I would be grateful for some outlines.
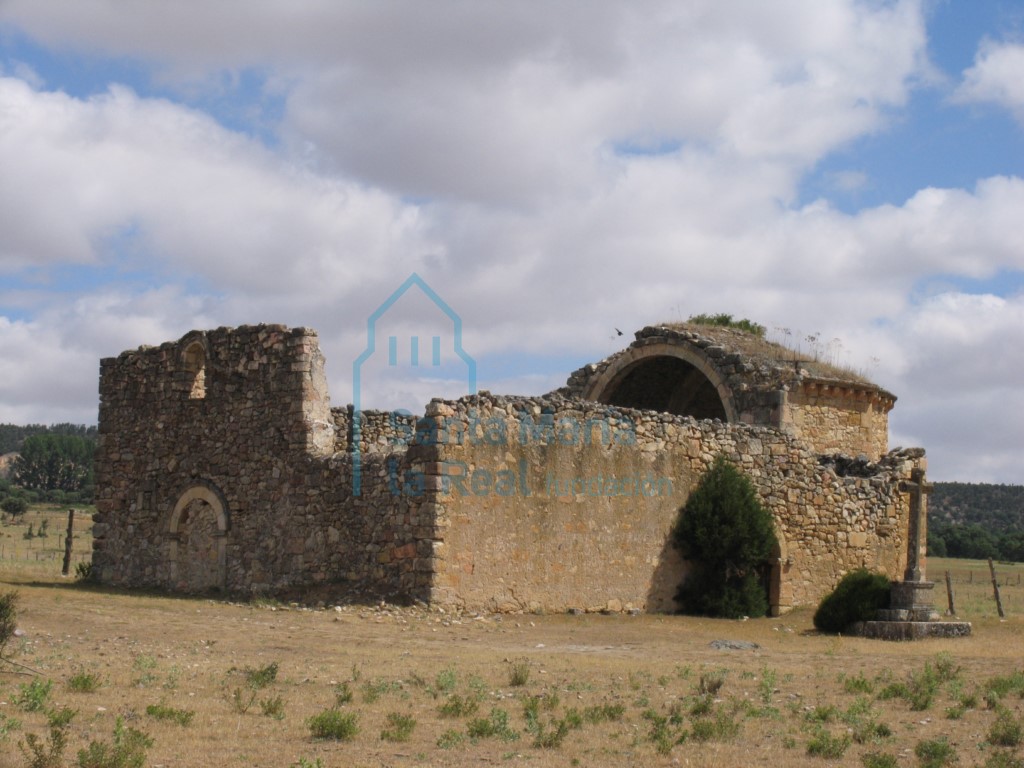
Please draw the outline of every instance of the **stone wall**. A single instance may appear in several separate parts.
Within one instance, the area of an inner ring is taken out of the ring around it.
[[[403,471],[407,452],[394,448],[389,455],[363,455],[360,496],[353,496],[353,460],[347,453],[335,454],[335,414],[331,412],[315,332],[278,326],[255,326],[191,334],[178,342],[129,352],[101,362],[99,437],[96,458],[98,494],[93,563],[103,583],[199,592],[212,588],[247,594],[308,594],[314,588],[349,594],[421,595],[429,592],[429,542],[434,538],[433,520],[418,513],[422,500],[395,494],[387,478]],[[375,442],[371,428],[365,436]]]
[[[673,611],[675,590],[685,575],[685,565],[666,543],[670,529],[691,490],[717,454],[723,453],[750,478],[774,516],[781,545],[773,577],[772,600],[775,611],[818,601],[848,571],[862,566],[899,577],[904,567],[908,502],[897,486],[921,460],[921,451],[889,455],[877,464],[862,463],[856,476],[844,476],[842,463],[818,458],[802,441],[775,429],[612,408],[558,397],[518,399],[485,396],[430,404],[427,417],[439,436],[429,463],[440,534],[433,601],[495,610],[631,608],[652,611]]]
[[[787,393],[780,423],[783,429],[811,444],[822,453],[838,452],[878,459],[888,451],[888,411],[893,406],[886,397],[873,390],[836,383],[809,381]]]

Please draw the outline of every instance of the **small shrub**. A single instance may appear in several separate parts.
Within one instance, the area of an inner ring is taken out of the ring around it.
[[[499,708],[493,708],[488,718],[478,718],[471,721],[467,727],[467,733],[471,739],[498,737],[506,741],[511,741],[518,738],[518,734],[509,728],[508,719],[508,712]]]
[[[560,746],[572,728],[571,723],[565,719],[554,721],[547,727],[539,726],[534,735],[533,747],[545,749],[552,749]]]
[[[67,734],[65,728],[50,728],[49,739],[45,741],[33,733],[27,734],[24,741],[19,744],[19,748],[27,760],[30,768],[64,768],[63,754],[67,745]]]
[[[388,727],[381,732],[380,736],[381,740],[393,742],[407,742],[415,727],[416,723],[415,719],[410,715],[392,712],[387,715],[387,719]]]
[[[465,740],[465,736],[461,733],[453,729],[450,729],[441,734],[436,743],[439,748],[444,749],[451,749],[462,745]]]
[[[10,732],[21,728],[21,722],[14,718],[10,718],[0,713],[0,741],[6,738]]]
[[[436,690],[442,693],[449,693],[455,689],[457,682],[457,674],[454,668],[448,667],[440,672],[436,677],[435,682],[435,686]]]
[[[318,757],[313,760],[310,760],[304,757],[300,757],[298,761],[293,764],[291,768],[324,768],[322,760]]]
[[[131,728],[124,728],[122,720],[119,716],[115,724],[112,743],[94,741],[90,743],[89,747],[78,752],[78,768],[144,768],[147,750],[153,745],[152,739],[144,732]]]
[[[839,711],[834,705],[821,705],[815,707],[806,713],[806,719],[812,723],[828,723],[833,721],[838,717]]]
[[[864,768],[898,768],[898,762],[896,756],[889,754],[877,752],[871,752],[863,754],[861,760]]]
[[[338,706],[353,702],[354,694],[348,682],[344,681],[335,687],[335,699]]]
[[[859,569],[844,576],[835,589],[821,601],[813,618],[813,623],[819,631],[831,633],[843,633],[852,623],[874,619],[879,609],[888,608],[890,600],[890,582],[883,574],[873,574],[865,569]]]
[[[759,693],[763,704],[771,705],[777,679],[777,673],[766,666],[762,670],[761,678],[759,682]]]
[[[852,733],[853,740],[859,744],[874,743],[888,738],[892,736],[892,731],[890,727],[883,723],[878,723],[872,720],[858,723],[853,726]]]
[[[1008,676],[992,678],[987,681],[984,685],[986,701],[990,708],[994,708],[994,702],[1012,693],[1024,696],[1024,672],[1020,671],[1016,671]]]
[[[17,607],[19,596],[16,591],[0,593],[0,659],[4,658],[6,646],[15,635],[16,627]]]
[[[509,669],[509,685],[512,687],[520,687],[526,685],[529,679],[530,671],[528,662],[524,660],[520,660],[512,663]]]
[[[598,724],[608,721],[617,721],[621,719],[625,711],[624,705],[620,704],[606,704],[608,703],[585,708],[582,714],[583,720],[590,724]]]
[[[914,753],[918,758],[921,768],[942,768],[956,761],[955,749],[944,737],[939,739],[929,740],[923,740],[915,746]]]
[[[254,690],[261,690],[276,682],[278,671],[278,664],[274,662],[264,667],[254,669],[249,667],[244,670],[246,679],[246,683],[248,687]]]
[[[966,712],[966,708],[959,704],[949,706],[945,711],[946,718],[952,720],[958,720],[962,718]]]
[[[276,720],[283,720],[285,716],[284,709],[284,701],[280,695],[276,697],[260,700],[259,704],[262,716],[270,717]]]
[[[52,687],[52,681],[37,678],[28,683],[21,685],[18,692],[13,701],[23,712],[36,712],[44,709]]]
[[[907,686],[907,694],[906,698],[910,704],[911,710],[916,711],[924,711],[930,707],[941,685],[941,680],[936,670],[929,662],[925,662],[922,672],[911,674]]]
[[[1009,752],[1003,751],[998,751],[990,754],[982,768],[1024,768],[1024,761]]]
[[[156,659],[148,655],[138,655],[133,662],[133,668],[139,675],[132,681],[132,685],[136,687],[144,688],[154,684],[158,680],[158,676],[155,672],[157,665]]]
[[[843,684],[844,691],[851,694],[858,693],[872,694],[874,690],[874,683],[863,675],[863,673],[859,673],[856,677],[844,677]]]
[[[65,706],[60,708],[51,710],[47,712],[47,720],[50,728],[66,728],[78,712]]]
[[[462,717],[474,714],[478,708],[478,700],[469,696],[464,697],[457,694],[451,694],[444,703],[439,706],[439,714],[443,717]]]
[[[807,745],[807,755],[821,757],[828,759],[840,759],[850,745],[851,739],[848,735],[836,736],[823,729],[816,732]]]
[[[739,733],[740,725],[733,717],[722,711],[718,711],[713,718],[702,718],[693,722],[690,735],[696,741],[726,741],[732,739]]]
[[[349,741],[355,737],[358,732],[358,719],[356,714],[351,712],[345,712],[332,708],[323,711],[307,720],[307,724],[313,738],[318,739],[342,741]]]
[[[677,591],[676,598],[685,613],[730,618],[766,615],[769,607],[766,591],[760,581],[759,572],[766,564],[777,545],[772,514],[764,507],[753,483],[721,454],[703,475],[681,510],[671,533],[671,542],[693,567]]]
[[[1000,709],[997,716],[988,733],[988,740],[992,745],[1011,747],[1019,745],[1022,740],[1022,726],[1008,709]]]
[[[901,682],[892,682],[883,687],[878,696],[878,700],[887,700],[895,698],[905,698],[909,697],[909,690],[906,684]]]
[[[696,693],[701,696],[716,696],[723,686],[726,678],[726,672],[721,670],[700,675]]]
[[[162,721],[170,721],[182,726],[188,726],[194,718],[195,712],[190,710],[180,709],[168,706],[156,704],[146,706],[146,714],[154,719]]]
[[[70,691],[81,693],[93,693],[101,687],[102,681],[100,677],[96,674],[79,671],[71,676],[68,680],[67,686]]]
[[[678,724],[672,722],[672,718],[661,714],[652,709],[648,709],[642,713],[642,717],[650,723],[650,729],[646,737],[654,744],[656,752],[662,755],[668,755],[676,745],[684,742],[689,736],[688,732],[674,728]]]

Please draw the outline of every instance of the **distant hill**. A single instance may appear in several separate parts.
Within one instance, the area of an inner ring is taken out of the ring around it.
[[[962,483],[935,483],[928,504],[928,551],[935,556],[963,557],[975,559],[993,558],[1024,563],[1024,486]]]
[[[993,533],[998,534],[1024,530],[1024,485],[1005,485],[950,482],[936,482],[928,500],[929,519],[930,523],[946,523],[962,525],[976,524],[985,527]]]

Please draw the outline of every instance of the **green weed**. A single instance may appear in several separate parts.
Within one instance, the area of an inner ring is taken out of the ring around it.
[[[530,675],[530,669],[527,660],[520,660],[511,663],[509,669],[509,687],[519,687],[527,685]]]
[[[102,679],[96,674],[79,671],[72,675],[67,682],[67,686],[70,691],[81,693],[90,693],[94,692],[100,688],[102,684]]]
[[[464,697],[457,694],[452,694],[438,707],[439,713],[442,717],[462,717],[472,715],[477,711],[479,704],[476,698],[468,696]]]
[[[465,736],[460,732],[453,729],[450,729],[441,734],[436,743],[437,746],[442,749],[451,749],[462,745],[465,740]]]
[[[152,747],[153,741],[146,733],[132,728],[125,728],[122,719],[117,717],[112,742],[92,741],[88,748],[78,751],[78,768],[142,768],[145,764],[147,750]]]
[[[335,686],[334,690],[336,703],[339,706],[352,702],[354,698],[354,694],[347,680]]]
[[[941,768],[955,762],[956,758],[955,751],[952,745],[944,738],[920,741],[915,747],[914,752],[918,758],[921,768]]]
[[[349,741],[355,737],[358,732],[358,718],[356,713],[344,712],[334,708],[323,711],[307,719],[307,725],[313,738],[316,739],[342,741]]]
[[[472,740],[496,737],[506,741],[511,741],[518,738],[518,734],[509,727],[508,713],[500,708],[493,708],[488,718],[478,718],[470,721],[467,727],[467,733]]]
[[[285,716],[284,709],[284,699],[279,695],[274,697],[260,700],[259,704],[262,716],[270,717],[276,720],[283,720]]]
[[[1022,740],[1022,725],[1009,710],[1001,708],[998,712],[997,716],[988,733],[988,740],[992,745],[1011,747],[1019,745]]]
[[[38,678],[20,686],[19,691],[14,698],[15,705],[24,712],[36,712],[44,709],[52,688],[52,681]]]
[[[387,719],[388,727],[381,732],[380,736],[381,740],[393,742],[403,742],[408,741],[416,724],[416,720],[410,715],[393,712],[387,715]]]
[[[735,737],[740,732],[740,723],[732,716],[723,711],[717,711],[713,717],[702,718],[694,721],[691,727],[691,737],[696,741],[726,741]]]
[[[898,768],[898,763],[897,759],[894,755],[877,752],[870,752],[862,755],[861,761],[864,768]]]
[[[146,715],[156,720],[173,722],[182,726],[188,726],[192,721],[196,713],[191,710],[180,709],[160,704],[155,704],[146,706]]]
[[[836,736],[821,728],[812,737],[807,746],[807,755],[821,757],[828,759],[840,759],[851,744],[851,737],[847,735]]]

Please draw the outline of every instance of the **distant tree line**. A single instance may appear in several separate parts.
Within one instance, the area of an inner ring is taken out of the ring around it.
[[[93,463],[97,431],[96,427],[69,424],[20,426],[3,423],[0,427],[0,436],[4,454],[17,451],[9,476],[0,478],[0,510],[15,515],[24,513],[29,503],[44,502],[63,504],[87,504],[92,502],[94,491]]]
[[[928,550],[933,556],[978,559],[990,558],[1007,561],[1024,562],[1024,486],[1013,485],[954,483],[935,483],[929,499]]]
[[[48,426],[40,424],[18,425],[4,423],[0,425],[0,454],[19,452],[25,439],[34,435],[45,434],[77,436],[95,443],[98,432],[97,427],[65,423],[56,424]]]

